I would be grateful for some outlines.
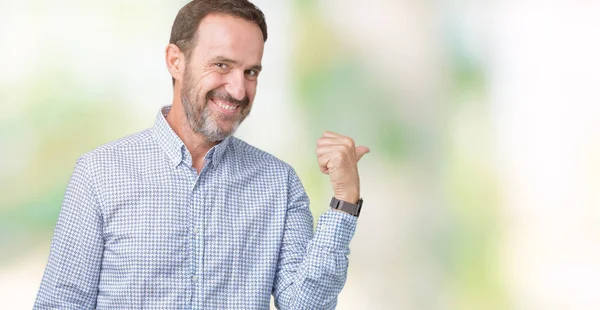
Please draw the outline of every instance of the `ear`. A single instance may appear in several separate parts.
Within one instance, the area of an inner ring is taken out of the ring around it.
[[[182,79],[185,66],[185,60],[184,55],[179,48],[179,47],[174,44],[168,44],[167,48],[166,46],[165,57],[166,63],[168,70],[175,81],[176,80],[181,81]]]

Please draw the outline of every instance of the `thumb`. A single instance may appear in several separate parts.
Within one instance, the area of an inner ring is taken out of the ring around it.
[[[356,155],[357,161],[357,162],[366,154],[370,152],[370,149],[367,147],[363,146],[359,146],[355,148]]]

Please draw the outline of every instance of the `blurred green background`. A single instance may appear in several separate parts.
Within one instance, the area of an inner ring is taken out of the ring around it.
[[[541,1],[518,3],[497,1],[321,0],[254,1],[266,14],[270,34],[265,51],[256,104],[236,135],[290,163],[298,172],[310,196],[315,217],[327,209],[331,191],[328,178],[319,172],[314,153],[316,139],[326,130],[341,132],[372,148],[360,163],[362,195],[366,202],[351,249],[348,283],[340,296],[338,309],[600,309],[600,247],[600,96],[596,90],[600,82],[600,43],[595,39],[600,5],[590,2],[559,2],[548,5]],[[164,64],[164,51],[174,16],[187,1],[118,1],[88,2],[61,0],[51,2],[0,0],[0,303],[1,309],[30,309],[40,282],[63,195],[77,157],[100,145],[151,126],[160,107],[171,103],[171,79]]]

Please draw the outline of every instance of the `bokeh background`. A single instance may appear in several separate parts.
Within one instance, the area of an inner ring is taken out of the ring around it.
[[[339,309],[544,309],[600,309],[600,56],[600,5],[597,1],[403,0],[255,0],[268,17],[269,33],[256,103],[251,114],[236,135],[294,165],[310,195],[315,216],[326,210],[331,192],[327,177],[319,173],[314,153],[315,141],[325,129],[348,134],[373,150],[359,163],[365,204],[353,242],[347,285],[339,298]],[[171,102],[172,90],[163,55],[172,22],[183,1],[150,1],[0,0],[0,309],[31,309],[46,262],[51,238],[66,185],[78,156],[100,145],[151,126],[160,107]]]

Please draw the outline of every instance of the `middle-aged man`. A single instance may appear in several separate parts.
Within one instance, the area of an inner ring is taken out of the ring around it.
[[[80,157],[67,188],[52,242],[49,259],[34,308],[43,309],[268,309],[271,293],[278,309],[332,309],[336,307],[338,295],[346,281],[349,247],[361,205],[357,160],[370,150],[365,147],[355,147],[352,139],[329,131],[318,140],[316,152],[321,171],[329,175],[333,189],[332,209],[321,215],[314,236],[312,217],[307,196],[294,170],[284,162],[232,136],[238,126],[248,114],[253,104],[267,32],[263,13],[247,0],[194,0],[180,10],[173,24],[170,41],[166,49],[166,63],[174,84],[173,104],[161,109],[152,128],[100,147]]]

